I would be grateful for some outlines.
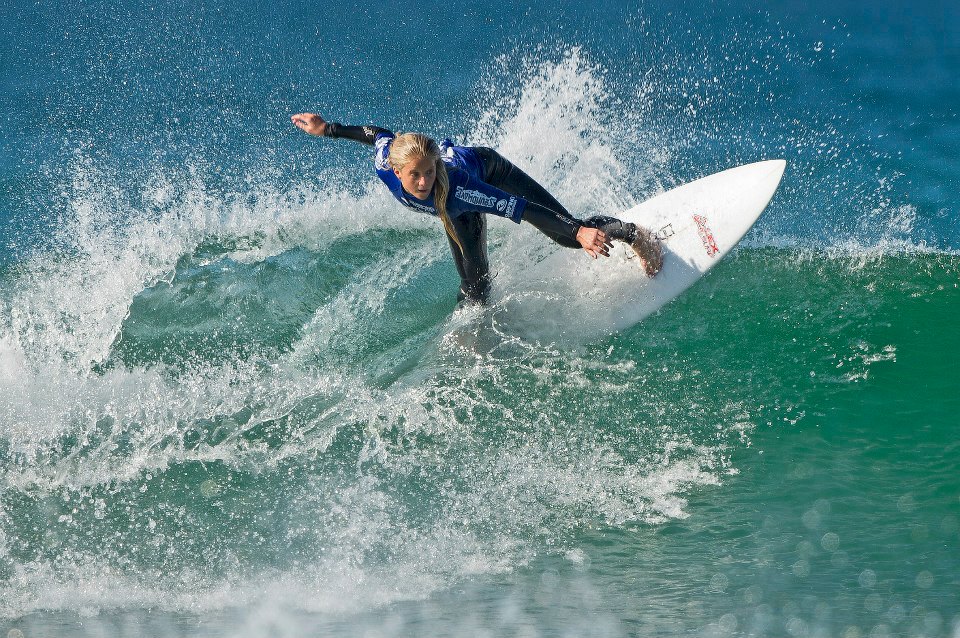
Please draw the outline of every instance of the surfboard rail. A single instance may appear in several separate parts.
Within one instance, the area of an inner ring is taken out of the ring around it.
[[[563,332],[567,325],[610,333],[631,327],[683,293],[729,253],[763,214],[781,183],[787,164],[784,159],[771,159],[734,167],[698,179],[658,194],[629,209],[617,217],[647,228],[661,239],[664,252],[663,268],[654,278],[647,277],[635,253],[623,243],[615,243],[609,259],[588,260],[571,250],[558,250],[526,268],[523,281],[509,281],[508,299],[520,302],[540,317],[541,332]]]

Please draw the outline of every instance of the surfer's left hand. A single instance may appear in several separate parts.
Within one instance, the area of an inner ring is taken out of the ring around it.
[[[327,122],[319,115],[312,113],[299,113],[290,116],[293,124],[308,134],[316,136],[323,136],[326,134]]]
[[[604,232],[596,228],[590,228],[585,226],[581,226],[577,233],[576,238],[584,250],[595,259],[601,255],[609,257],[609,250],[613,245]]]

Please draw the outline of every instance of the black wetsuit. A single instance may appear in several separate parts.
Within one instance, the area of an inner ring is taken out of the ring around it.
[[[602,228],[616,239],[631,240],[629,230],[619,231],[622,236],[617,236],[617,229],[625,226],[615,218],[598,216],[582,221],[575,218],[541,185],[493,149],[485,147],[453,147],[462,151],[470,151],[480,160],[479,177],[483,183],[522,200],[517,208],[522,217],[558,244],[570,248],[582,248],[575,236],[582,226]],[[483,212],[508,216],[493,209],[488,210],[479,207],[473,212],[449,216],[460,245],[448,235],[451,251],[461,279],[461,287],[457,300],[484,303],[488,297],[491,283],[487,253],[486,218]],[[327,123],[326,133],[327,137],[351,139],[371,146],[394,136],[389,130],[371,126],[346,126],[336,123]],[[404,192],[399,192],[399,183],[388,184],[400,202],[423,212],[434,211]],[[450,176],[460,169],[445,160],[444,164]],[[390,177],[385,166],[377,165],[381,178]],[[515,207],[511,200],[509,211]],[[513,220],[519,222],[519,215]]]

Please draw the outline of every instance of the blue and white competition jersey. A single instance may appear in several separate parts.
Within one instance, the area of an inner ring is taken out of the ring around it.
[[[467,213],[479,212],[497,215],[520,223],[527,201],[507,193],[482,181],[483,169],[481,161],[470,147],[455,146],[447,139],[441,146],[442,160],[447,168],[450,190],[447,200],[447,212],[451,218]],[[378,177],[383,181],[401,204],[418,211],[437,216],[432,194],[428,200],[420,200],[405,192],[400,181],[387,161],[391,143],[395,137],[393,133],[380,131],[375,137],[375,166]]]

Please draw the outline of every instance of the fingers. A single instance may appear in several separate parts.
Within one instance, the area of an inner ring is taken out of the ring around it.
[[[607,238],[606,234],[599,230],[597,230],[594,240],[595,252],[604,256],[609,257],[609,251],[612,246],[612,242]]]
[[[581,242],[585,251],[593,258],[596,259],[600,256],[609,257],[609,249],[612,248],[612,243],[603,232],[596,229],[590,229],[592,237],[585,238],[585,241]]]
[[[586,252],[595,259],[601,256],[609,257],[609,248],[603,244],[598,242],[592,246],[583,248]]]
[[[302,130],[312,135],[321,135],[323,134],[326,123],[319,115],[313,113],[305,112],[291,115],[291,120],[293,124]]]
[[[583,246],[583,250],[589,255],[595,259],[600,256],[609,257],[610,255],[610,248],[614,247],[610,242],[599,239],[594,239],[592,243],[589,243]]]
[[[583,248],[589,255],[595,259],[601,256],[610,257],[609,250],[613,246],[612,242],[603,231],[593,228],[581,227],[577,238]]]
[[[291,120],[293,124],[302,130],[306,130],[308,124],[305,118],[306,114],[296,114],[291,116]]]

